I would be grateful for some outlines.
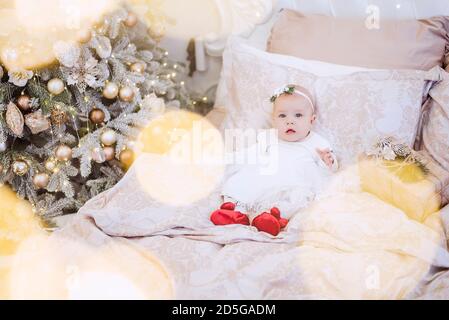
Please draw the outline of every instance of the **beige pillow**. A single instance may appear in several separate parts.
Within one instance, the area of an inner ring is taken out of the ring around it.
[[[446,46],[449,42],[449,17],[436,17],[423,20],[379,20],[379,29],[370,29],[366,27],[364,19],[350,19],[336,18],[320,15],[307,15],[291,10],[284,10],[280,15],[273,28],[267,44],[267,51],[307,59],[311,59],[347,65],[381,69],[406,69],[429,70],[435,66],[442,66],[446,50]]]
[[[224,75],[228,94],[226,101],[227,116],[223,124],[224,128],[253,128],[257,129],[270,127],[272,107],[270,96],[278,88],[288,83],[295,83],[303,86],[316,95],[318,118],[315,129],[331,142],[342,164],[355,163],[357,156],[381,136],[393,136],[411,146],[414,141],[421,110],[422,98],[431,76],[438,79],[438,72],[428,72],[416,70],[394,70],[364,71],[328,76],[320,76],[296,66],[284,56],[269,53],[250,47],[240,40],[231,38],[224,55]]]

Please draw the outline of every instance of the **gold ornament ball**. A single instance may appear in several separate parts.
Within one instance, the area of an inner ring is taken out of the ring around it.
[[[138,18],[136,14],[132,12],[129,12],[129,13],[124,23],[125,23],[126,26],[130,28],[134,27],[137,23],[138,22]]]
[[[115,149],[112,147],[107,146],[109,147],[104,147],[103,150],[105,155],[106,161],[110,161],[114,159],[115,157]]]
[[[23,111],[27,111],[31,109],[31,100],[29,96],[27,95],[22,95],[18,98],[17,103],[18,107]]]
[[[49,182],[49,175],[46,173],[37,173],[33,178],[33,184],[34,184],[36,188],[42,189],[46,187],[48,187],[47,186]]]
[[[104,88],[103,91],[103,96],[108,99],[114,99],[118,96],[119,90],[119,88],[117,84],[113,82],[108,82]]]
[[[125,102],[129,102],[133,101],[135,94],[133,88],[132,88],[128,86],[125,86],[121,88],[119,94],[121,100]]]
[[[48,160],[47,160],[45,164],[45,168],[49,171],[51,171],[55,170],[56,166],[56,164],[54,160],[50,159]]]
[[[133,63],[130,68],[131,71],[136,73],[143,74],[145,72],[146,68],[146,67],[145,63],[141,62],[135,62],[137,63]]]
[[[93,123],[98,124],[100,124],[104,122],[105,118],[105,114],[102,110],[98,109],[94,109],[90,112],[89,117],[89,118]]]
[[[134,155],[133,151],[129,149],[124,149],[120,154],[119,158],[121,163],[126,167],[130,167],[134,160]]]
[[[117,142],[117,135],[115,131],[111,129],[109,129],[102,133],[100,139],[103,145],[107,146],[111,146]]]
[[[71,159],[72,157],[72,149],[69,147],[65,145],[62,145],[58,146],[55,152],[55,155],[58,160],[63,161],[67,161]]]
[[[164,23],[155,21],[155,22],[151,24],[151,28],[148,31],[148,32],[152,37],[156,39],[160,39],[165,35],[166,31],[166,25],[165,27]]]
[[[64,91],[65,87],[64,88],[64,83],[61,79],[57,78],[53,78],[48,82],[47,87],[48,91],[54,95],[58,95],[62,93]]]
[[[82,44],[84,44],[90,41],[92,37],[92,33],[90,29],[86,28],[87,29],[83,29],[79,31],[78,30],[77,37],[77,41]]]
[[[13,162],[13,171],[16,175],[21,176],[23,176],[28,172],[29,168],[28,164],[25,161],[21,160],[17,160]]]

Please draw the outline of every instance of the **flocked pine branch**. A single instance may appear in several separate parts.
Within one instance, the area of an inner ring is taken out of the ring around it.
[[[78,44],[58,42],[54,47],[58,65],[38,70],[22,70],[9,74],[0,69],[0,182],[9,184],[19,196],[30,200],[37,214],[49,218],[75,211],[91,198],[115,185],[122,177],[127,166],[122,161],[122,154],[133,151],[132,146],[139,133],[154,117],[159,115],[161,103],[169,107],[191,108],[192,102],[184,84],[187,69],[184,64],[170,60],[168,52],[157,45],[157,41],[151,37],[146,25],[136,20],[134,14],[122,8],[104,18],[103,23],[93,29],[88,38]],[[126,97],[121,89],[126,89]]]

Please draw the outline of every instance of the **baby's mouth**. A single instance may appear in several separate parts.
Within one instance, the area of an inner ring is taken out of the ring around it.
[[[286,132],[286,134],[295,134],[296,132],[296,131],[292,129],[288,129]]]

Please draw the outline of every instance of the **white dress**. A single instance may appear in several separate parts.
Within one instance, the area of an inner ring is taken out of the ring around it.
[[[253,216],[276,206],[280,209],[282,217],[290,219],[297,210],[305,207],[325,186],[332,173],[336,171],[338,167],[337,160],[334,154],[334,163],[332,168],[328,168],[318,155],[316,149],[332,149],[328,141],[317,133],[311,132],[302,142],[287,142],[280,139],[275,143],[263,148],[256,144],[238,153],[241,157],[244,152],[248,159],[255,159],[259,161],[248,161],[241,165],[234,166],[235,172],[225,181],[221,193],[225,200],[236,202],[239,210]]]

